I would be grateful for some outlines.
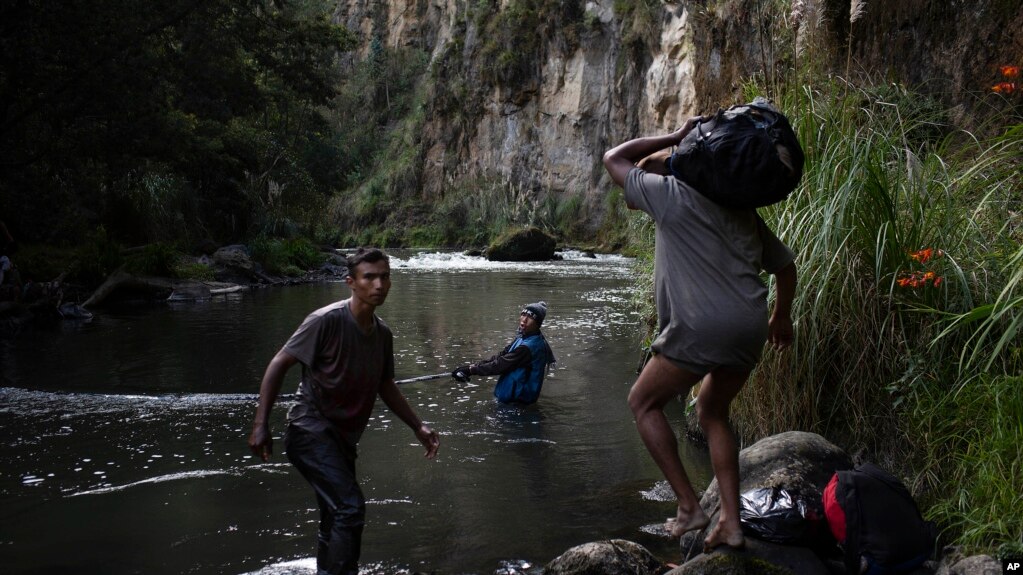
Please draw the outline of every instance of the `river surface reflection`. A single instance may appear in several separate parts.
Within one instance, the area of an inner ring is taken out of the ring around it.
[[[214,573],[313,573],[317,509],[310,489],[278,450],[269,464],[252,458],[245,444],[259,381],[267,362],[309,311],[349,295],[343,282],[253,290],[198,303],[104,309],[89,323],[65,323],[55,330],[31,330],[0,343],[0,562],[7,573],[149,574]],[[394,330],[397,378],[444,372],[459,364],[493,355],[512,339],[520,307],[543,298],[550,308],[543,328],[559,360],[536,405],[525,408],[498,405],[491,394],[495,379],[475,377],[468,385],[447,378],[401,386],[413,407],[443,436],[439,458],[428,462],[411,432],[379,403],[361,442],[358,470],[369,505],[362,555],[363,573],[538,573],[544,564],[575,544],[622,537],[643,544],[664,561],[677,561],[677,546],[658,536],[653,526],[673,513],[674,503],[664,499],[662,478],[642,445],[625,402],[639,356],[640,324],[628,301],[635,282],[630,259],[567,252],[565,261],[537,264],[500,264],[459,254],[396,251],[392,254],[393,288],[379,314]],[[710,480],[704,454],[687,447],[686,460],[698,489]],[[279,440],[287,406],[277,405],[272,431]],[[294,392],[301,370],[293,369],[283,391]],[[682,418],[680,405],[668,412],[675,422]]]

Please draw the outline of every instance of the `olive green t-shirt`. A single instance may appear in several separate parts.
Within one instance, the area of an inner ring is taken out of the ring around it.
[[[282,348],[303,364],[302,378],[294,404],[288,414],[288,422],[312,433],[336,433],[353,453],[371,414],[381,383],[394,378],[393,335],[387,325],[375,315],[373,328],[367,333],[362,332],[349,308],[349,299],[329,305],[310,313]]]
[[[625,184],[625,198],[629,206],[647,212],[656,222],[655,247],[655,296],[659,322],[659,334],[651,347],[656,352],[686,363],[708,369],[719,367],[752,368],[760,357],[767,335],[767,287],[760,275],[761,270],[774,274],[794,260],[795,254],[771,232],[755,210],[733,210],[717,205],[674,177],[652,174],[635,167],[629,172]]]

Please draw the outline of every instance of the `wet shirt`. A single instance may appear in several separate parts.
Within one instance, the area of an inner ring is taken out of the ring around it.
[[[354,451],[371,414],[381,383],[394,378],[393,335],[387,325],[374,315],[374,327],[367,333],[362,332],[349,308],[349,299],[320,308],[309,315],[282,348],[303,364],[302,382],[299,387],[295,403],[288,414],[289,423],[311,432],[337,434],[344,445]]]
[[[772,233],[755,210],[732,210],[717,205],[674,177],[657,175],[635,168],[629,172],[625,184],[625,197],[629,206],[647,212],[656,222],[655,253],[655,295],[659,321],[659,334],[651,347],[656,352],[687,363],[710,369],[718,366],[752,368],[759,358],[767,336],[767,287],[760,275],[761,269],[772,274],[794,261],[794,253]]]

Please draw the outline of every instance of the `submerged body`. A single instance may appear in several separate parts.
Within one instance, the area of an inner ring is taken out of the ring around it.
[[[520,312],[517,337],[498,354],[489,359],[477,363],[460,366],[453,371],[452,376],[461,381],[468,381],[470,375],[500,375],[499,379],[494,391],[495,398],[502,403],[532,404],[538,400],[548,369],[556,360],[550,346],[541,332],[540,327],[546,315],[547,305],[542,301],[527,306]]]

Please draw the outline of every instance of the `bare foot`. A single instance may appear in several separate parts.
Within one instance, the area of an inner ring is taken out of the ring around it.
[[[745,545],[745,540],[740,526],[737,530],[727,529],[719,522],[704,541],[704,553],[710,553],[717,547],[724,545],[739,550],[744,549]]]
[[[703,529],[709,524],[710,518],[700,509],[695,514],[685,514],[679,509],[676,518],[668,518],[665,527],[671,538],[679,538],[688,531]]]

